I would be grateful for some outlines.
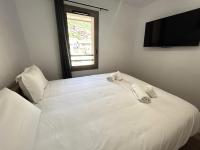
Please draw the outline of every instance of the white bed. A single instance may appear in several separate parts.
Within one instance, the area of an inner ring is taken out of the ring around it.
[[[129,89],[131,84],[134,83],[144,87],[146,83],[125,74],[123,74],[124,81],[109,82],[106,78],[109,74],[103,74],[101,75],[97,75],[72,79],[55,81],[49,82],[49,84],[45,91],[44,99],[37,105],[42,111],[34,150],[177,150],[186,143],[189,138],[198,132],[200,124],[200,118],[199,111],[194,106],[183,100],[162,90],[155,88],[158,98],[152,100],[152,104],[144,104],[139,102]]]

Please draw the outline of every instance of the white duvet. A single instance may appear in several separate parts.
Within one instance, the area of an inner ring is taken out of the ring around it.
[[[64,80],[52,81],[46,89],[44,99],[37,105],[42,111],[36,142],[35,150],[177,150],[186,143],[189,138],[198,132],[200,124],[200,117],[199,112],[194,106],[183,100],[159,89],[155,88],[158,98],[152,100],[152,104],[144,104],[139,102],[129,89],[130,85],[134,83],[144,87],[146,83],[124,74],[123,75],[124,81],[109,82],[106,78],[109,74],[104,74],[102,75],[98,75]]]

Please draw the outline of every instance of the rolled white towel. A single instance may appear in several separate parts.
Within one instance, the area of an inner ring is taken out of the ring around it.
[[[145,91],[149,96],[151,98],[157,98],[157,95],[153,87],[154,86],[148,85],[145,87]]]
[[[108,81],[113,82],[116,80],[119,81],[123,80],[121,72],[117,71],[118,72],[115,72],[109,75],[107,78]]]
[[[138,85],[134,84],[132,85],[131,86],[131,90],[138,99],[140,102],[148,104],[151,103],[151,99]]]
[[[114,74],[116,74],[116,80],[120,81],[123,80],[122,75],[120,71],[118,71]]]

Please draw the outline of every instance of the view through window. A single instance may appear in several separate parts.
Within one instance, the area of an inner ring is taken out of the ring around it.
[[[94,38],[94,17],[79,14],[71,13],[67,13],[67,16],[69,39],[70,48],[71,60],[72,67],[81,66],[85,66],[94,65],[95,63],[95,57]]]

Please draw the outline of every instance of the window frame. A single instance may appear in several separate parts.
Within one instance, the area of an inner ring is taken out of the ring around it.
[[[93,65],[77,66],[72,66],[71,64],[72,71],[90,70],[94,69],[98,69],[98,63],[99,59],[98,58],[99,42],[99,12],[97,11],[92,10],[84,8],[79,7],[66,4],[65,5],[65,9],[64,7],[65,13],[66,16],[66,13],[82,14],[86,14],[88,16],[94,17],[94,63]],[[71,58],[71,53],[70,55],[70,60]],[[67,19],[67,16],[66,17]],[[66,22],[67,24],[67,21]]]

